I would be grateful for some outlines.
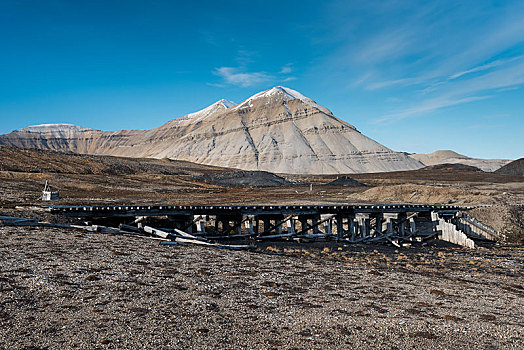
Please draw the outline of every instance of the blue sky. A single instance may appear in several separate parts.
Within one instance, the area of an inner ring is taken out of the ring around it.
[[[169,120],[200,109],[223,97],[238,102],[257,92],[279,84],[295,89],[331,110],[338,117],[353,124],[362,132],[394,150],[421,153],[448,148],[473,157],[514,159],[524,156],[524,1],[270,1],[73,1],[67,0],[23,1],[1,0],[0,5],[0,134],[29,125],[45,123],[69,123],[105,130],[154,128]]]

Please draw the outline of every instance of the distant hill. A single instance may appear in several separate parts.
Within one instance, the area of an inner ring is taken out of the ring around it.
[[[144,173],[170,175],[189,175],[193,176],[226,171],[235,171],[230,169],[209,166],[182,161],[177,161],[166,159],[146,159],[91,155],[83,155],[45,150],[25,149],[0,145],[0,171],[35,173],[90,174],[123,175],[127,175]]]
[[[450,150],[440,150],[427,154],[411,154],[410,157],[423,163],[424,165],[429,166],[440,164],[462,164],[475,167],[487,172],[492,172],[500,168],[511,161],[510,160],[502,159],[486,159],[472,158],[455,152]]]
[[[507,164],[501,168],[496,171],[495,172],[499,174],[512,175],[520,176],[524,176],[524,158],[520,158]]]
[[[366,186],[365,184],[358,181],[348,176],[342,176],[327,184],[328,185],[334,186],[353,187]]]
[[[476,167],[459,163],[452,164],[446,163],[442,164],[440,164],[428,166],[420,170],[434,170],[453,171],[457,171],[476,172],[482,172],[484,171]]]

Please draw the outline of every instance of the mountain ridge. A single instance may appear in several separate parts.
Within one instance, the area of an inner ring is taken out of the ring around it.
[[[18,130],[12,133],[0,136],[0,143],[15,146],[69,151],[78,153],[141,157],[179,159],[203,164],[250,170],[258,170],[282,173],[331,174],[392,171],[417,169],[423,167],[421,163],[401,152],[396,152],[362,134],[352,125],[334,116],[331,111],[298,92],[289,88],[278,86],[253,95],[239,104],[223,99],[199,111],[171,120],[160,126],[149,130],[84,131],[57,137],[49,130],[44,130],[36,137],[35,133]]]
[[[451,150],[438,150],[428,154],[409,154],[413,159],[417,160],[426,166],[432,166],[442,164],[461,164],[476,167],[487,172],[492,172],[511,162],[511,160],[501,159],[487,159],[473,158],[463,155]]]

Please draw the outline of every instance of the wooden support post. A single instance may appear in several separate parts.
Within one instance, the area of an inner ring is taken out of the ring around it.
[[[243,223],[249,220],[249,216],[244,219],[241,216],[233,219],[234,223],[233,227],[230,224],[230,218],[225,219],[221,220],[223,224],[224,229],[217,235],[221,236],[228,235],[232,232],[237,235],[241,235],[242,234],[241,227]]]
[[[358,238],[365,238],[369,237],[369,218],[368,214],[361,214],[357,217],[359,223],[359,227],[360,237]]]
[[[249,218],[245,221],[245,225],[246,233],[249,234],[253,234],[255,233],[253,227],[253,218],[251,217],[247,217]]]
[[[290,215],[285,218],[283,218],[281,217],[276,220],[275,219],[275,223],[263,231],[260,235],[264,235],[269,233],[274,230],[275,230],[277,236],[282,234],[282,225],[287,221],[291,219],[293,217]]]
[[[282,234],[282,224],[286,221],[284,220],[278,219],[280,220],[275,220],[275,230],[276,234]]]
[[[384,232],[383,224],[384,222],[384,217],[382,213],[381,213],[374,215],[375,223],[375,230],[369,230],[375,233],[374,235],[378,235],[376,233],[380,232]]]
[[[235,233],[235,234],[240,235],[242,234],[242,225],[244,222],[245,221],[249,220],[248,218],[244,219],[241,217],[239,221],[235,223],[235,227],[234,225],[233,229]]]
[[[301,231],[303,231],[308,227],[307,218],[306,216],[302,215],[300,215],[299,218],[299,220],[301,224]]]
[[[205,231],[206,216],[199,216],[195,218],[196,222],[196,230],[198,234],[203,234],[207,233]]]
[[[345,232],[344,233],[343,222],[343,216],[339,215],[338,214],[335,218],[337,234],[337,238],[341,240],[344,236]]]
[[[324,230],[325,234],[332,235],[332,215],[330,215],[330,218],[325,221],[324,226]],[[321,215],[321,220],[325,220],[323,219],[327,216],[325,215]]]
[[[266,231],[270,230],[271,224],[270,225],[270,220],[266,218],[264,218],[263,221],[263,228],[264,232],[268,232]]]
[[[222,231],[219,228],[219,219],[216,215],[215,217],[214,222],[214,230],[215,228],[214,233],[216,234]]]
[[[400,237],[404,237],[406,234],[406,228],[407,214],[404,212],[398,214],[397,219],[398,233]]]
[[[356,218],[352,218],[350,222],[351,227],[350,229],[351,241],[355,241],[355,240],[358,236],[359,223],[358,222]]]
[[[312,219],[313,233],[314,234],[318,234],[320,233],[319,228],[319,224],[318,224],[321,220],[320,215],[314,215]]]
[[[296,233],[295,226],[295,221],[293,217],[289,217],[287,221],[286,222],[287,233],[291,234],[295,234]]]
[[[416,232],[416,227],[415,218],[413,217],[409,219],[410,233],[410,235],[414,235]]]
[[[333,215],[329,215],[324,219],[319,221],[313,222],[315,223],[311,225],[313,226],[308,227],[306,223],[306,227],[301,229],[302,230],[297,233],[297,236],[304,235],[308,233],[306,232],[312,229],[314,230],[315,228],[327,221],[332,219],[335,216]]]
[[[393,226],[393,218],[389,217],[386,220],[386,233],[388,234],[392,234],[394,233]]]

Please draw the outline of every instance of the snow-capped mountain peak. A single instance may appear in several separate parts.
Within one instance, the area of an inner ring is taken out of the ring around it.
[[[192,113],[186,115],[184,119],[189,119],[204,118],[220,110],[225,110],[234,106],[237,105],[234,101],[231,101],[226,99],[222,99],[205,108],[199,111]]]
[[[309,105],[317,106],[316,102],[297,91],[286,87],[280,86],[276,86],[272,88],[258,93],[252,96],[245,100],[233,109],[239,109],[247,106],[251,106],[253,101],[263,98],[268,98],[271,100],[279,98],[284,100],[288,100],[297,99]]]
[[[224,107],[227,109],[232,107],[238,104],[233,101],[225,99],[222,99],[216,102],[219,103]]]

